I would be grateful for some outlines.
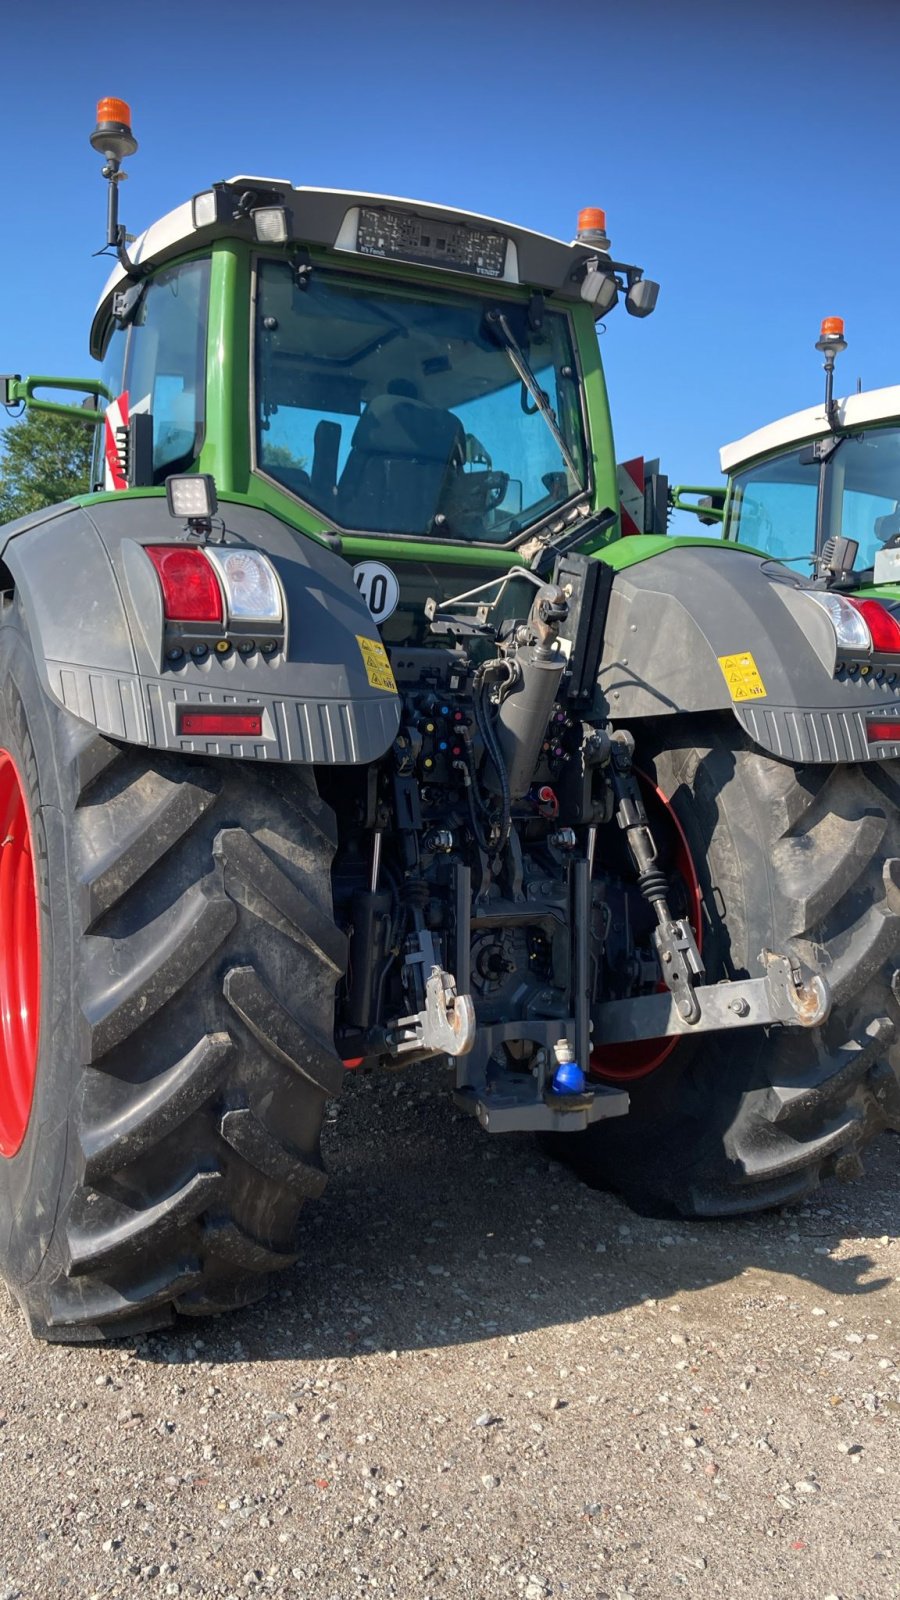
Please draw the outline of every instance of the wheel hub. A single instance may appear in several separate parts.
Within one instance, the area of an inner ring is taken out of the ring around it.
[[[0,750],[0,1156],[14,1157],[24,1140],[31,1112],[37,1064],[40,1012],[40,947],[37,891],[29,811],[18,769],[10,753]]]

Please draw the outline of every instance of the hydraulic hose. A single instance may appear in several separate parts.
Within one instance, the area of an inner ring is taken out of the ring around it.
[[[515,681],[516,670],[512,663],[492,661],[481,668],[476,676],[473,701],[476,723],[484,744],[486,752],[496,771],[501,794],[501,821],[499,838],[495,849],[498,854],[505,846],[511,829],[511,793],[504,757],[494,728],[487,696],[487,680],[490,669],[503,668],[508,685]]]

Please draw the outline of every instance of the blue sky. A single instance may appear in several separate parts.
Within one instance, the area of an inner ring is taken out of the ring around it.
[[[569,238],[580,206],[605,206],[615,256],[639,263],[663,285],[657,312],[643,323],[614,312],[602,341],[619,456],[658,455],[673,481],[718,481],[718,445],[819,398],[823,381],[814,343],[822,315],[843,314],[851,347],[839,362],[837,392],[900,382],[896,296],[900,224],[897,190],[900,0],[755,0],[755,4],[574,1],[558,8],[528,0],[298,4],[283,0],[84,8],[54,0],[4,7],[2,155],[4,198],[0,268],[0,370],[78,375],[92,371],[86,333],[107,265],[91,258],[105,227],[105,189],[89,139],[97,97],[110,94],[130,100],[139,147],[122,192],[122,217],[134,232],[209,182],[242,171],[288,177],[296,182],[406,194],[475,209]]]

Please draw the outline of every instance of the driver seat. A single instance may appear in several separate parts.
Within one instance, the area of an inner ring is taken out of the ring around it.
[[[900,541],[900,510],[877,518],[874,523],[874,532],[876,539],[885,544],[893,544]]]
[[[337,518],[343,525],[374,531],[420,534],[428,532],[441,504],[450,476],[465,460],[465,431],[456,416],[405,394],[387,393],[372,398],[355,429],[348,458],[337,489]]]

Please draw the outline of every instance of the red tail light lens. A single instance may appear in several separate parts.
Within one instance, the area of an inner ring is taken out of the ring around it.
[[[895,617],[883,604],[873,599],[858,600],[847,597],[856,610],[860,612],[865,620],[870,632],[874,651],[894,655],[900,655],[900,624]]]
[[[879,720],[871,719],[866,722],[866,735],[869,743],[881,743],[885,742],[900,743],[900,718],[889,720]]]
[[[145,546],[146,553],[157,570],[163,593],[165,615],[168,620],[186,622],[223,623],[223,604],[220,586],[212,566],[199,549],[179,545],[175,546]]]

